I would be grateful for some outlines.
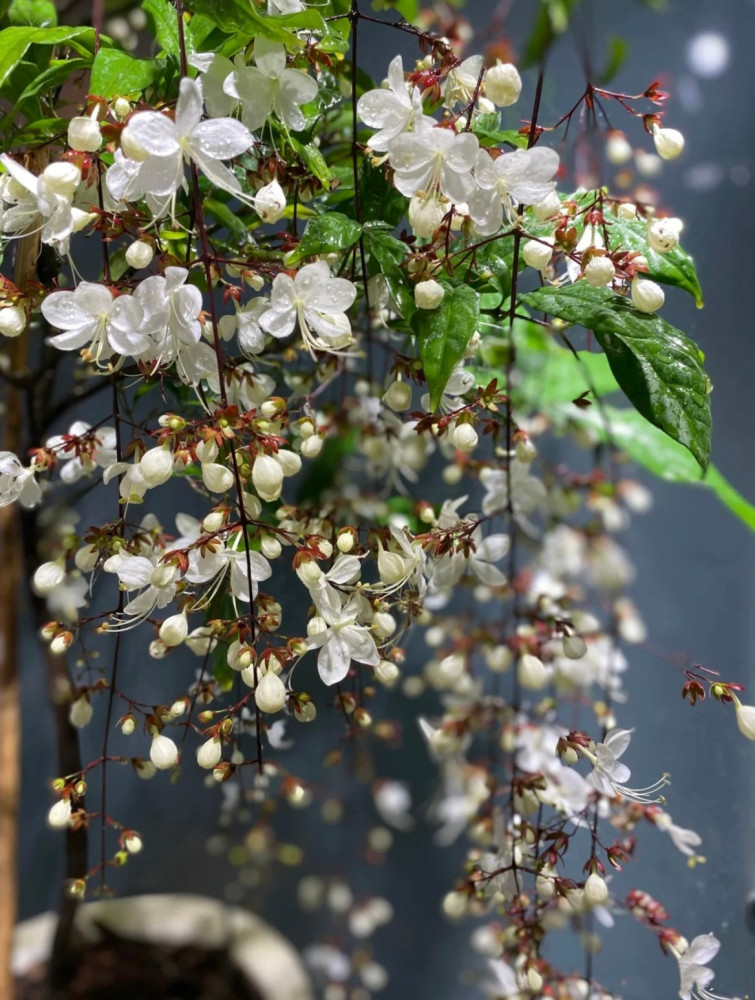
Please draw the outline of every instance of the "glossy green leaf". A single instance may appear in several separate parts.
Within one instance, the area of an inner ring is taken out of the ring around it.
[[[176,8],[167,0],[142,0],[142,8],[151,23],[152,32],[162,51],[176,59],[180,60],[180,45],[179,40]],[[188,30],[185,35],[188,44],[190,36]]]
[[[57,89],[77,72],[87,68],[91,65],[92,60],[87,57],[76,57],[69,59],[52,61],[49,68],[36,76],[32,82],[26,86],[17,99],[11,117],[21,108],[26,101],[41,94]],[[67,127],[64,121],[62,127]]]
[[[625,394],[644,417],[689,449],[703,469],[707,466],[710,453],[711,419],[708,393],[710,385],[701,363],[701,355],[694,342],[657,315],[638,312],[623,298],[606,289],[595,289],[581,282],[560,288],[544,288],[522,295],[522,301],[531,308],[592,331],[606,354],[612,371]]]
[[[416,309],[413,293],[407,274],[402,265],[406,258],[408,251],[407,245],[384,229],[372,228],[368,225],[365,229],[365,244],[368,255],[379,265],[377,269],[386,280],[391,296],[405,319],[409,320]]]
[[[412,318],[412,326],[417,338],[419,354],[430,394],[430,405],[433,411],[438,408],[444,389],[453,370],[463,358],[468,344],[478,327],[479,319],[479,295],[466,284],[454,288],[446,287],[446,294],[440,305],[434,310],[416,310]]]
[[[31,45],[68,45],[83,54],[93,53],[95,37],[92,27],[26,27],[14,26],[0,30],[0,86],[21,61]]]
[[[417,16],[419,11],[419,5],[418,0],[372,0],[372,8],[376,11],[392,11],[398,14],[405,20],[409,22],[413,22]]]
[[[326,191],[330,190],[333,180],[333,176],[321,151],[314,143],[303,143],[290,133],[287,137],[296,152],[300,157],[309,171],[315,176]]]
[[[306,18],[310,21],[321,23],[323,18],[315,11],[309,10],[297,14],[280,17],[268,17],[259,13],[253,3],[247,0],[187,0],[185,5],[188,9],[209,19],[215,25],[226,33],[243,32],[252,37],[260,34],[274,41],[280,42],[292,50],[302,48],[303,43],[288,26],[291,18]]]
[[[10,25],[23,26],[47,27],[56,26],[58,22],[55,6],[50,0],[13,0],[8,10],[7,16]]]
[[[620,246],[629,250],[643,254],[648,260],[648,277],[660,283],[680,288],[692,295],[699,309],[703,306],[703,297],[693,258],[679,245],[663,255],[648,248],[646,234],[647,224],[640,220],[624,220],[610,216],[606,218],[609,240],[609,247],[613,249]]]
[[[90,93],[108,100],[120,96],[140,94],[159,79],[165,65],[164,61],[157,59],[138,59],[123,51],[111,49],[100,49],[95,57],[92,69],[90,84]]]
[[[340,213],[328,212],[310,219],[305,229],[298,247],[286,256],[287,267],[293,265],[305,258],[325,253],[347,250],[356,244],[362,232],[362,227],[355,221]]]
[[[398,226],[406,214],[407,208],[407,200],[386,178],[384,169],[372,167],[365,156],[360,169],[360,201],[363,219],[384,222],[393,227]]]

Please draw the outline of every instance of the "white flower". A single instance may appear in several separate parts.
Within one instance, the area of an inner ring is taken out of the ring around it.
[[[380,657],[373,637],[365,626],[357,624],[358,609],[354,603],[348,603],[338,615],[332,616],[325,612],[321,614],[320,620],[325,627],[320,631],[310,635],[307,641],[309,649],[319,649],[318,660],[318,670],[321,678],[326,685],[333,685],[343,680],[348,673],[352,659],[368,665],[375,666],[379,663]]]
[[[259,326],[272,336],[281,339],[290,335],[298,323],[304,344],[312,356],[316,350],[337,353],[353,344],[351,325],[346,313],[356,299],[356,288],[348,279],[332,277],[327,263],[320,261],[301,267],[293,279],[287,274],[278,274],[273,282],[269,307],[259,318]]]
[[[192,161],[215,186],[237,196],[241,196],[241,187],[235,176],[221,161],[240,156],[252,145],[253,137],[244,125],[232,118],[218,118],[202,121],[202,87],[200,81],[184,78],[180,82],[179,96],[175,111],[175,121],[156,111],[139,112],[130,119],[127,127],[130,137],[143,150],[145,155],[122,197],[146,194],[161,199],[166,207],[184,181],[184,161]]]
[[[149,558],[121,551],[108,558],[103,565],[103,569],[118,576],[119,588],[127,593],[136,590],[142,591],[123,606],[123,613],[140,621],[149,616],[154,609],[166,607],[174,598],[176,586],[180,579],[180,572],[176,564],[157,562],[156,556]]]
[[[554,189],[555,183],[552,179],[559,166],[559,156],[553,149],[537,146],[531,149],[520,149],[504,154],[493,160],[486,150],[480,150],[477,159],[475,172],[478,188],[469,201],[469,213],[480,235],[492,235],[500,227],[504,211],[509,218],[519,204],[530,206],[543,201]]]
[[[657,814],[651,815],[652,820],[658,829],[669,834],[673,844],[680,852],[690,857],[696,857],[696,852],[692,849],[702,845],[702,838],[693,830],[680,827],[673,823],[672,818],[669,814],[660,810]]]
[[[235,69],[234,62],[219,53],[202,52],[188,55],[188,63],[202,73],[202,83],[204,100],[208,114],[214,118],[232,115],[238,105],[237,100],[223,90],[225,81]],[[236,65],[243,66],[243,58],[239,53],[235,58]]]
[[[732,695],[735,707],[736,719],[739,730],[745,737],[751,740],[755,740],[755,707],[742,704],[736,695]]]
[[[521,93],[522,87],[522,82],[518,71],[514,65],[509,63],[504,64],[498,60],[496,65],[488,69],[485,78],[485,93],[489,100],[499,107],[508,107],[516,103]]]
[[[270,40],[258,34],[254,42],[254,66],[235,69],[224,82],[225,93],[239,100],[241,104],[243,122],[252,131],[262,127],[272,111],[292,130],[301,131],[307,125],[300,106],[314,100],[318,91],[317,81],[301,70],[286,68],[286,48],[281,44]]]
[[[113,353],[125,356],[138,355],[149,347],[149,340],[143,331],[144,313],[135,296],[122,295],[115,298],[111,290],[104,285],[83,281],[72,291],[57,291],[50,294],[41,304],[42,314],[50,325],[64,331],[49,338],[51,344],[61,350],[85,349],[87,357],[98,365],[103,358],[103,368]]]
[[[456,104],[469,105],[474,97],[483,68],[483,55],[474,55],[469,57],[448,73],[442,89],[443,102],[446,107],[451,108]],[[495,110],[492,102],[481,95],[486,92],[482,84],[477,97],[476,110],[482,113],[490,113]]]
[[[268,671],[259,681],[255,689],[255,702],[260,711],[270,715],[279,711],[284,707],[286,700],[286,689],[282,680],[273,671]]]
[[[400,135],[413,129],[417,131],[432,127],[435,123],[431,117],[424,115],[420,89],[414,86],[410,90],[405,79],[401,54],[391,61],[388,69],[387,88],[381,88],[368,91],[359,98],[357,109],[360,119],[371,128],[380,129],[370,140],[370,147],[377,152],[387,151],[390,143]]]
[[[727,1000],[706,988],[714,978],[714,973],[706,964],[713,959],[720,949],[720,941],[711,933],[696,936],[684,950],[670,949],[676,955],[679,966],[680,982],[679,997],[683,1000]]]
[[[96,152],[102,144],[102,135],[96,116],[99,109],[96,107],[92,116],[77,116],[71,119],[68,126],[68,144],[71,149],[87,152]]]
[[[457,547],[457,550],[437,558],[434,564],[430,584],[433,590],[447,590],[456,585],[461,578],[468,574],[486,586],[502,586],[507,580],[502,571],[493,564],[503,558],[509,547],[509,537],[504,534],[492,534],[483,539],[482,529],[479,524],[469,536],[474,548],[465,553],[464,546]]]
[[[279,221],[286,209],[286,196],[277,180],[273,181],[259,189],[256,194],[253,202],[255,210],[264,223],[273,224]]]
[[[388,825],[400,830],[407,830],[412,828],[413,820],[410,814],[411,804],[411,794],[406,784],[395,780],[384,780],[377,783],[373,793],[373,797],[376,808],[382,820]]]
[[[18,234],[36,227],[41,216],[41,241],[50,244],[61,244],[64,251],[67,239],[77,226],[82,227],[89,219],[88,214],[72,207],[73,198],[81,179],[81,172],[74,164],[63,162],[51,163],[38,177],[3,153],[0,160],[9,175],[9,182],[2,187],[2,199],[14,206],[2,213],[2,230],[7,233]]]
[[[579,747],[579,752],[593,763],[593,770],[586,780],[599,792],[612,797],[617,795],[645,804],[664,801],[662,796],[653,799],[653,795],[668,784],[668,777],[665,773],[655,784],[639,789],[629,789],[622,783],[629,779],[631,773],[629,768],[618,761],[629,745],[632,730],[613,729],[607,734],[603,743],[596,744],[595,754],[583,747]]]
[[[41,499],[41,489],[35,478],[34,471],[30,468],[25,468],[14,453],[7,451],[0,451],[0,506],[6,506],[18,500],[22,506],[29,508],[35,506]]]
[[[529,465],[511,458],[508,473],[505,469],[482,468],[479,478],[486,490],[482,505],[484,515],[490,515],[506,508],[508,499],[509,483],[511,488],[512,504],[515,515],[519,516],[531,513],[545,502],[547,492],[542,482],[529,473]]]
[[[453,129],[436,127],[413,133],[401,135],[390,143],[389,150],[390,163],[394,170],[394,184],[401,193],[409,197],[421,191],[430,194],[437,189],[454,203],[466,203],[475,190],[475,185],[472,172],[477,160],[479,146],[477,138],[470,132],[456,133]]]

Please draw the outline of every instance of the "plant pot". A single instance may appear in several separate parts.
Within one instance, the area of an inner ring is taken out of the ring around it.
[[[75,917],[75,932],[79,940],[96,946],[110,934],[124,940],[172,948],[196,948],[204,951],[225,950],[231,966],[239,970],[242,979],[261,1000],[313,1000],[312,988],[296,951],[284,937],[257,916],[208,897],[186,894],[156,894],[91,902],[80,906]],[[46,913],[18,924],[14,935],[13,972],[16,977],[23,977],[49,959],[57,920],[56,913]]]

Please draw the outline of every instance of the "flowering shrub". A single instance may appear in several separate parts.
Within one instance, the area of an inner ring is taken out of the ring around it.
[[[675,929],[661,903],[627,883],[638,824],[648,822],[694,863],[701,839],[666,812],[666,774],[631,779],[631,730],[619,727],[629,650],[646,637],[640,613],[624,593],[634,571],[615,535],[650,504],[646,488],[624,476],[619,451],[652,472],[694,482],[710,469],[710,388],[696,344],[661,315],[666,287],[702,299],[680,221],[645,201],[569,178],[568,125],[610,104],[664,161],[681,155],[684,137],[666,124],[656,83],[633,96],[591,83],[560,121],[541,118],[542,73],[530,88],[510,61],[465,54],[457,18],[393,3],[407,21],[368,13],[365,2],[270,0],[266,11],[245,0],[143,0],[158,53],[140,59],[94,28],[55,26],[46,3],[33,4],[37,25],[14,23],[0,32],[2,94],[15,100],[5,119],[0,225],[14,276],[3,279],[0,332],[12,347],[3,371],[12,419],[0,457],[0,504],[26,507],[37,543],[26,552],[63,735],[93,725],[104,731],[101,756],[66,766],[52,784],[48,823],[69,837],[67,906],[106,887],[109,872],[143,850],[137,819],[107,813],[105,783],[199,767],[223,788],[226,814],[276,798],[307,806],[317,790],[290,770],[282,753],[291,734],[325,714],[341,713],[344,744],[364,755],[399,738],[380,689],[436,694],[433,711],[416,719],[440,776],[431,815],[436,843],[470,842],[459,880],[439,894],[448,919],[478,918],[471,945],[490,962],[478,985],[490,996],[604,997],[614,987],[551,960],[550,935],[566,925],[584,933],[621,910],[641,923],[679,965],[680,998],[708,997],[718,940],[696,926]],[[384,967],[322,941],[305,953],[326,1000],[378,991],[387,981]],[[370,849],[382,854],[415,821],[408,784],[370,771],[377,826]],[[392,916],[386,899],[355,903],[348,886],[302,879],[301,904],[316,907],[326,893],[356,939],[367,937]],[[131,688],[120,639],[129,630],[175,685],[171,701],[159,705]],[[702,668],[686,672],[685,696],[733,705],[741,732],[755,739],[754,709],[740,703],[737,686]],[[386,60],[384,83],[370,81],[359,60],[368,33],[389,30],[418,51]],[[567,433],[598,456],[583,474],[540,457],[540,441]],[[754,512],[714,470],[703,480],[752,525]],[[533,62],[540,61],[558,26],[545,2],[535,29]],[[623,164],[634,155],[628,137],[614,129],[606,134],[606,161]],[[75,505],[90,491],[102,512],[100,523],[76,522]],[[103,850],[94,867],[73,847],[96,830]],[[61,118],[56,90],[76,83],[76,115]],[[432,651],[425,663],[408,644],[416,632]],[[17,418],[24,393],[34,419]],[[620,391],[631,406],[605,402]]]

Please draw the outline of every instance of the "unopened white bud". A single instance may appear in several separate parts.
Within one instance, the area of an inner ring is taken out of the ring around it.
[[[584,268],[584,278],[588,285],[598,288],[604,287],[613,281],[615,274],[615,266],[609,257],[605,256],[593,256]]]
[[[529,690],[539,690],[545,687],[549,681],[548,672],[542,661],[536,656],[529,654],[525,654],[518,660],[517,672],[520,685]]]
[[[93,569],[97,562],[99,557],[99,552],[95,546],[85,545],[76,551],[74,555],[74,565],[82,572],[89,572]]]
[[[59,161],[46,167],[41,176],[49,189],[65,198],[70,202],[73,198],[76,190],[81,181],[81,170],[74,164],[63,161]]]
[[[93,714],[93,707],[87,697],[82,694],[70,705],[68,715],[70,724],[77,728],[83,728],[91,721]]]
[[[452,435],[452,440],[455,447],[463,452],[468,453],[474,450],[478,443],[479,438],[476,430],[469,422],[455,425]]]
[[[606,145],[606,157],[609,162],[615,165],[619,165],[627,163],[632,157],[633,151],[631,145],[622,131],[616,130],[612,130],[608,135]]]
[[[218,463],[210,462],[201,464],[202,477],[204,484],[211,493],[224,493],[232,488],[234,481],[234,475],[232,470]]]
[[[490,670],[497,673],[504,672],[509,669],[513,658],[511,650],[507,646],[501,645],[484,650],[484,658]]]
[[[347,554],[351,552],[356,544],[354,536],[351,531],[343,531],[336,537],[336,546],[339,552],[343,554]]]
[[[324,439],[316,435],[302,440],[300,446],[300,454],[306,458],[311,459],[316,458],[322,451],[324,444]]]
[[[255,458],[252,470],[252,482],[260,497],[267,501],[273,501],[279,498],[281,493],[283,480],[283,470],[279,462],[272,456],[261,454]]]
[[[312,701],[301,704],[294,712],[295,718],[301,722],[306,723],[314,721],[317,713],[315,704]]]
[[[523,258],[527,265],[537,270],[544,270],[549,264],[553,255],[552,237],[545,237],[541,240],[530,240],[525,243],[522,250]]]
[[[182,612],[171,616],[164,620],[159,629],[159,638],[167,647],[174,647],[179,645],[184,642],[188,634],[188,622],[186,613]]]
[[[32,587],[36,595],[44,597],[48,595],[63,583],[65,579],[65,568],[59,563],[50,561],[40,565],[35,572],[32,581]]]
[[[382,660],[374,667],[374,674],[377,680],[386,687],[390,688],[398,681],[400,674],[399,670],[396,664],[389,660]]]
[[[459,919],[466,914],[468,907],[468,898],[464,893],[453,891],[446,894],[442,902],[442,908],[444,915],[450,919]]]
[[[751,740],[755,740],[755,707],[751,706],[743,705],[737,700],[735,704],[736,719],[739,730],[745,737]]]
[[[397,625],[395,620],[388,612],[375,612],[371,625],[372,630],[379,639],[384,639],[388,638],[396,631]]]
[[[163,447],[158,447],[145,452],[139,463],[139,471],[150,488],[160,485],[168,481],[173,473],[173,456],[171,451]]]
[[[121,732],[127,736],[133,734],[136,728],[136,719],[131,715],[126,715],[121,722]]]
[[[102,136],[99,124],[96,119],[85,116],[77,116],[70,120],[68,128],[68,144],[72,150],[87,152],[96,152],[102,144]]]
[[[527,973],[527,983],[530,990],[535,996],[541,991],[543,984],[543,976],[532,966]]]
[[[663,160],[671,160],[677,158],[683,151],[685,143],[684,137],[682,133],[676,129],[657,127],[653,131],[653,138],[655,147],[658,154]]]
[[[20,306],[7,306],[0,309],[0,334],[13,339],[23,333],[26,327],[26,313]]]
[[[143,849],[143,842],[141,836],[132,831],[123,839],[123,846],[129,854],[137,854]]]
[[[441,303],[445,296],[445,291],[442,285],[433,279],[418,282],[414,289],[414,296],[417,307],[424,310],[432,310],[437,308]]]
[[[631,297],[634,307],[639,311],[646,313],[652,313],[663,306],[665,299],[665,294],[660,285],[653,281],[636,276],[631,283]]]
[[[153,259],[154,255],[154,249],[152,245],[146,241],[142,240],[132,242],[125,252],[125,258],[128,265],[137,270],[147,268]]]
[[[608,897],[609,892],[607,883],[598,873],[594,872],[586,879],[584,890],[584,897],[590,905],[594,906],[603,904]]]
[[[127,125],[121,132],[120,141],[121,148],[124,154],[130,159],[137,162],[143,162],[148,158],[149,154],[147,150],[138,142],[131,132]]]
[[[214,510],[205,516],[202,521],[201,525],[203,533],[214,533],[220,530],[223,526],[225,522],[225,515],[223,511],[219,510]]]
[[[540,221],[545,221],[561,211],[561,202],[559,196],[555,191],[551,191],[544,199],[532,206],[533,213],[536,219]]]
[[[261,538],[260,548],[263,555],[268,559],[276,559],[281,555],[282,549],[282,545],[276,536],[266,535]]]
[[[677,218],[655,218],[649,220],[647,226],[647,241],[649,247],[659,253],[665,253],[675,248],[678,244],[683,225],[682,221]]]
[[[125,119],[130,114],[131,108],[130,102],[126,98],[120,97],[113,102],[113,111],[116,117],[120,119]]]
[[[498,107],[508,107],[516,103],[521,93],[522,87],[522,80],[516,67],[512,64],[498,61],[495,66],[490,67],[487,71],[485,77],[485,96]]]
[[[260,680],[255,690],[255,702],[260,711],[271,714],[278,712],[284,707],[286,700],[286,689],[284,684],[274,672],[267,672]]]
[[[563,636],[563,652],[565,657],[576,660],[582,658],[585,654],[587,650],[587,646],[585,640],[578,635]]]
[[[320,580],[323,575],[322,571],[318,565],[314,560],[308,560],[303,562],[297,567],[296,572],[297,576],[305,586],[310,587],[315,586]]]
[[[280,449],[276,456],[285,477],[290,477],[296,475],[300,470],[302,465],[301,458],[298,454],[287,449]]]
[[[54,829],[66,829],[70,824],[72,809],[71,803],[69,799],[60,799],[48,810],[47,821],[48,825]]]
[[[286,197],[284,191],[276,179],[259,190],[254,198],[254,209],[264,223],[275,224],[283,215],[286,208]]]
[[[219,739],[211,738],[198,747],[196,753],[197,762],[200,767],[208,770],[212,769],[220,762],[222,754],[222,747]]]
[[[178,748],[173,740],[160,734],[153,735],[149,753],[151,762],[159,770],[168,770],[176,765],[178,758]]]
[[[395,586],[404,580],[407,575],[407,571],[405,563],[402,557],[396,553],[391,552],[381,549],[378,556],[378,571],[381,582],[388,586]]]
[[[412,388],[408,383],[401,381],[394,381],[388,388],[383,396],[383,400],[390,409],[396,412],[403,412],[409,409],[412,399]]]
[[[440,225],[446,212],[436,197],[422,198],[415,195],[411,198],[408,211],[408,219],[415,234],[420,238],[431,238]]]
[[[620,219],[629,220],[633,219],[637,217],[637,208],[635,204],[631,202],[622,202],[618,205],[617,214]]]

